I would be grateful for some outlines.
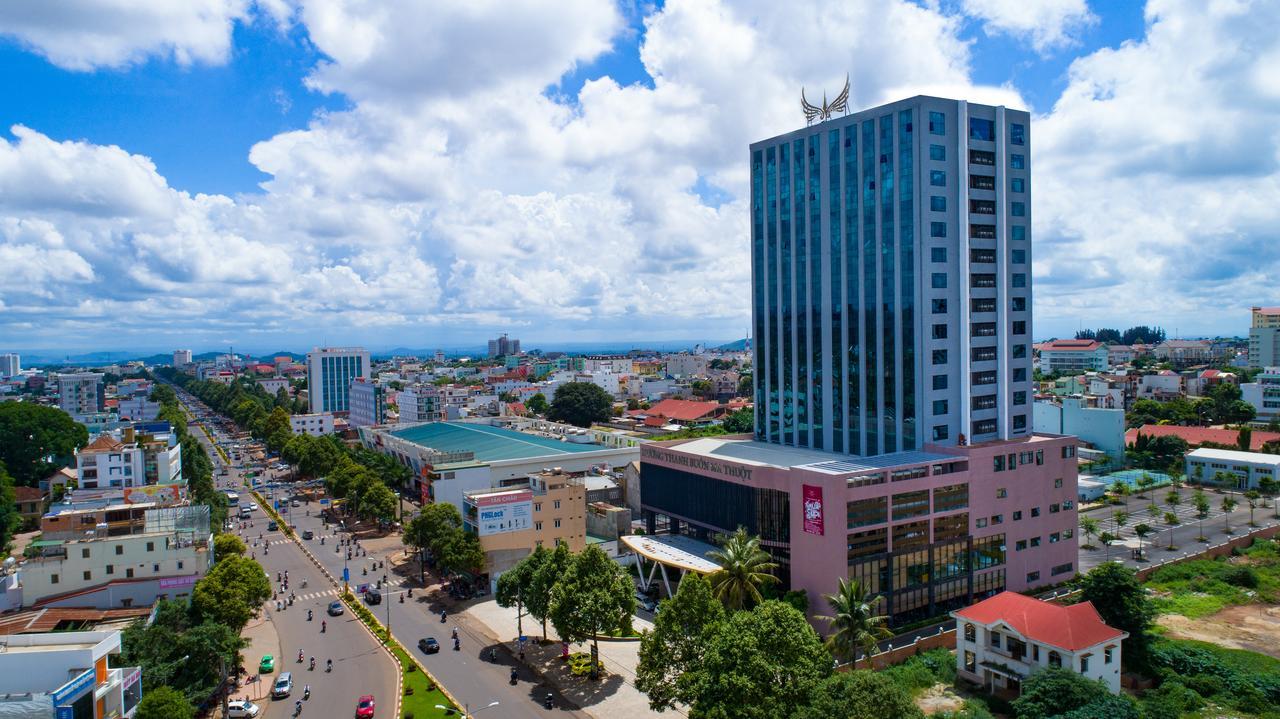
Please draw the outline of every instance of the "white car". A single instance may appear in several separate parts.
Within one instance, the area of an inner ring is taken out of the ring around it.
[[[251,719],[258,716],[260,712],[260,707],[247,700],[236,700],[228,703],[228,716],[232,719],[240,719],[247,718]]]

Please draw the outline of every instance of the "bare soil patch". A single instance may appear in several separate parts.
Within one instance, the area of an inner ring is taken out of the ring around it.
[[[1179,615],[1167,614],[1159,617],[1156,622],[1167,630],[1167,635],[1176,638],[1204,641],[1231,648],[1242,649],[1265,654],[1280,659],[1280,607],[1260,604],[1249,604],[1229,607],[1209,616],[1192,619]]]

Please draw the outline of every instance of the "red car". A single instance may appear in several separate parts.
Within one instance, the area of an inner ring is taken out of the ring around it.
[[[373,695],[364,695],[359,698],[355,712],[356,719],[369,719],[375,716],[375,703]]]

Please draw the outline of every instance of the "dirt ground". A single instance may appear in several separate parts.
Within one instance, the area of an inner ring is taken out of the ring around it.
[[[927,716],[944,711],[957,711],[963,708],[965,700],[953,687],[939,683],[928,689],[916,699],[916,704]]]
[[[1205,641],[1231,648],[1244,649],[1265,654],[1280,659],[1280,607],[1256,604],[1229,607],[1210,616],[1192,619],[1179,615],[1161,615],[1156,622],[1166,629],[1169,636],[1177,638]]]

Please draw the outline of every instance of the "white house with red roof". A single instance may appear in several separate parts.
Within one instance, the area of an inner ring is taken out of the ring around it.
[[[958,675],[993,691],[1019,693],[1022,681],[1040,669],[1052,666],[1068,668],[1090,679],[1101,679],[1113,693],[1120,691],[1121,643],[1129,634],[1105,624],[1090,601],[1064,606],[1007,591],[950,614],[956,621],[956,660]]]
[[[1095,340],[1060,339],[1038,344],[1042,372],[1049,373],[1055,372],[1074,373],[1089,371],[1105,372],[1110,369],[1108,350],[1106,346]]]

